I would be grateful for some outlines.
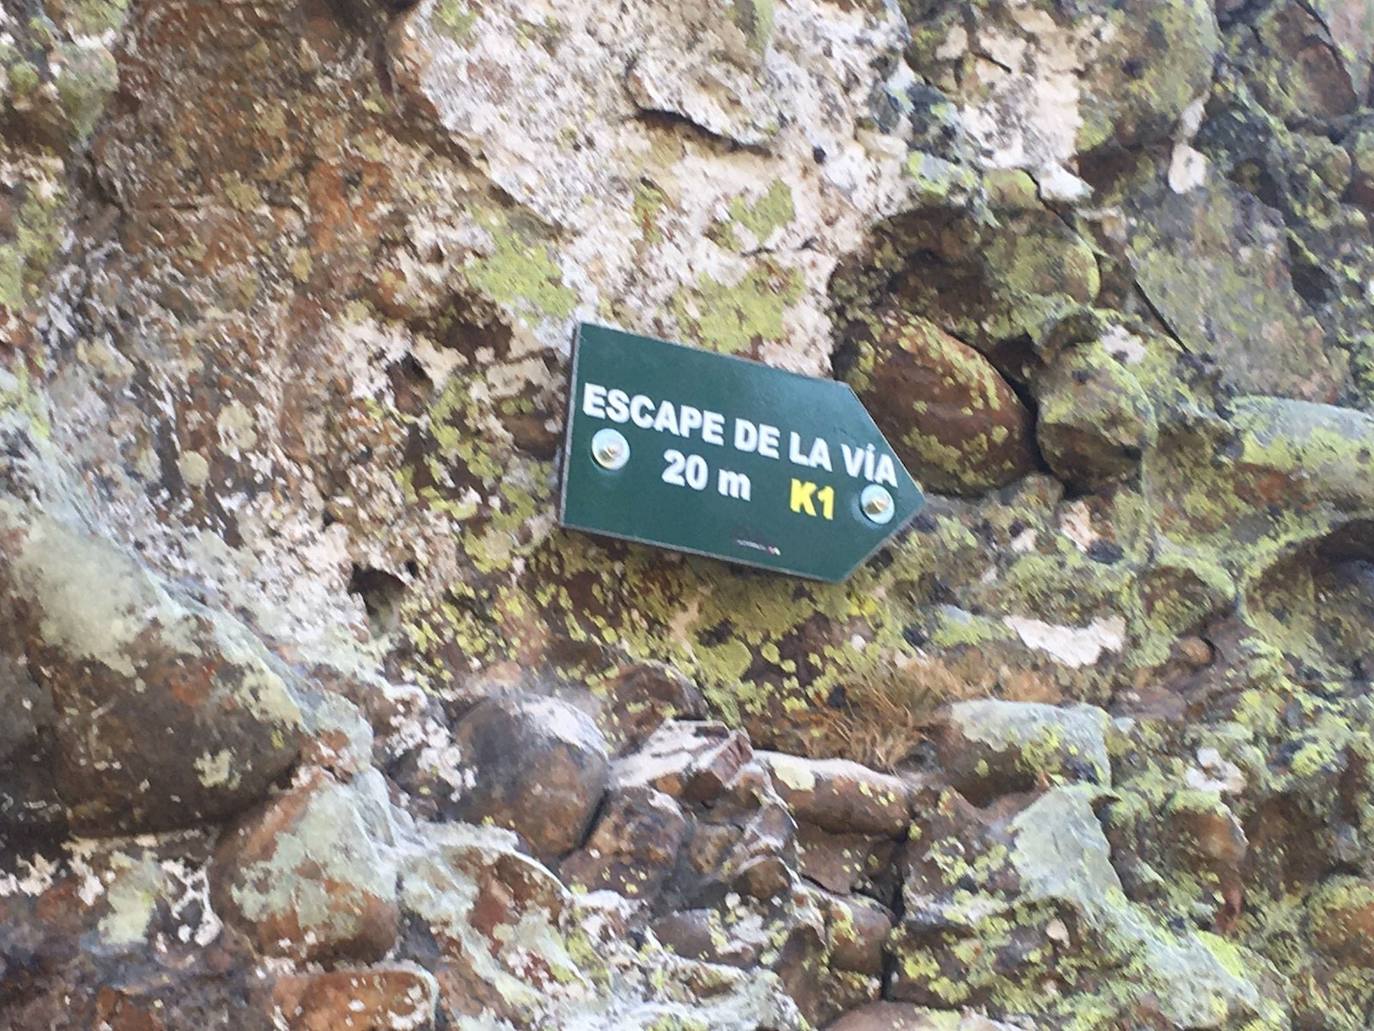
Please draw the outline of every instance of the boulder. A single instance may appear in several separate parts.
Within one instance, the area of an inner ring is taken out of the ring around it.
[[[1031,414],[987,358],[922,317],[890,309],[868,324],[851,325],[836,361],[837,371],[855,390],[908,469],[928,489],[945,493],[976,494],[1004,485],[1036,468]]]
[[[397,873],[384,837],[388,831],[379,814],[386,798],[378,776],[370,798],[361,785],[343,785],[319,771],[307,775],[305,782],[265,804],[227,830],[217,848],[210,874],[211,898],[220,917],[244,934],[262,954],[306,961],[344,958],[368,961],[383,957],[396,939],[399,918],[396,889]]]
[[[453,736],[466,770],[470,772],[470,786],[441,809],[448,816],[473,823],[487,822],[516,831],[538,856],[551,858],[565,854],[581,844],[609,781],[610,767],[604,740],[591,718],[562,700],[536,696],[515,696],[483,700],[456,725]]]
[[[66,805],[72,825],[88,834],[172,829],[231,816],[259,799],[296,758],[302,734],[302,716],[289,675],[241,621],[190,599],[116,548],[14,501],[0,497],[0,655],[7,656],[7,669],[0,669],[0,692],[30,694],[33,705],[9,747],[28,781],[16,790],[28,798],[19,808],[52,812],[43,754],[50,754],[51,787]]]
[[[1374,22],[1356,0],[1325,0],[1312,8],[1299,5],[1276,5],[1256,14],[1247,32],[1232,36],[1230,58],[1253,69],[1250,81],[1259,101],[1273,114],[1286,120],[1301,118],[1335,118],[1355,112],[1367,93],[1369,59],[1372,51],[1368,36]],[[1332,28],[1339,30],[1334,38]]]
[[[516,834],[500,828],[439,823],[425,828],[424,847],[408,852],[402,859],[400,898],[409,926],[421,927],[428,942],[426,965],[440,983],[444,1010],[462,1027],[466,1023],[480,1026],[479,1016],[502,1018],[522,1027],[537,1023],[531,1016],[550,1003],[563,985],[580,994],[585,983],[571,954],[565,922],[574,898],[552,872],[519,849]]]

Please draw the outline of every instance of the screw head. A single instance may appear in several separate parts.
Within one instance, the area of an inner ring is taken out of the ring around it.
[[[886,488],[876,484],[870,484],[863,489],[860,498],[860,507],[868,519],[877,524],[885,524],[891,521],[895,514],[895,504],[892,496]]]
[[[604,427],[593,436],[591,444],[591,453],[596,463],[607,470],[618,470],[628,462],[630,451],[628,443],[624,436],[616,430]]]

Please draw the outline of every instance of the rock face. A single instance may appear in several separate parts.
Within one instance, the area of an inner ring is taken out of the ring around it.
[[[0,1027],[17,1031],[506,1028],[1174,1029],[1363,1031],[1374,1008],[1374,701],[1374,9],[1367,0],[904,0],[648,0],[619,6],[503,0],[0,0]],[[561,531],[556,519],[571,332],[584,319],[851,384],[930,493],[927,508],[844,584],[814,584]]]

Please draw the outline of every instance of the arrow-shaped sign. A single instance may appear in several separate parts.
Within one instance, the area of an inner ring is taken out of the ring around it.
[[[827,581],[841,581],[920,510],[925,498],[849,386],[838,381],[806,377],[732,356],[725,356],[583,323],[574,337],[560,520],[567,527]]]

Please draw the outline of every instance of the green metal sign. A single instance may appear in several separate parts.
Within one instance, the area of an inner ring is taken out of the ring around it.
[[[562,526],[821,580],[841,581],[919,511],[925,498],[848,385],[584,323],[574,337],[560,516]]]

